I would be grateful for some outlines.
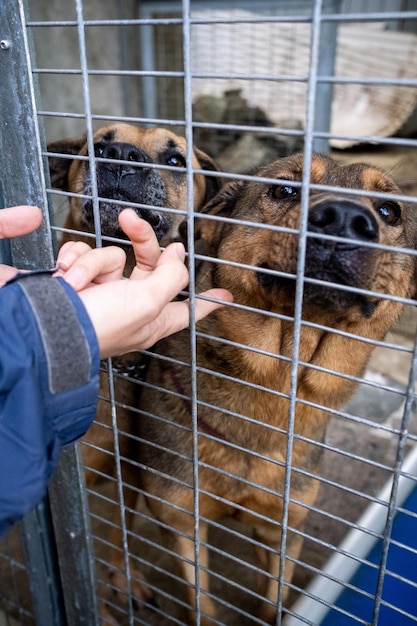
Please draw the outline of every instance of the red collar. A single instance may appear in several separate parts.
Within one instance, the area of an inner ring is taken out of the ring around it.
[[[213,427],[199,415],[197,415],[197,424],[202,432],[215,438],[223,441],[227,441],[226,436],[217,429]],[[181,394],[184,405],[191,416],[192,413],[192,406],[191,399],[185,393],[177,374],[175,368],[171,368],[171,377],[177,392]]]

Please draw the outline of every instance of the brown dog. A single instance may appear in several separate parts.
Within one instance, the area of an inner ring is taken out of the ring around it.
[[[134,208],[140,216],[152,225],[162,246],[178,236],[178,226],[183,220],[187,209],[186,150],[185,139],[163,128],[144,129],[128,124],[117,123],[97,130],[94,134],[94,151],[97,158],[96,167],[97,191],[101,201],[99,205],[101,233],[105,236],[126,239],[118,224],[118,216],[121,210],[127,206]],[[49,163],[52,186],[75,194],[70,199],[70,210],[64,227],[72,232],[64,232],[62,243],[70,239],[83,240],[82,232],[95,233],[92,196],[92,185],[89,161],[85,158],[87,151],[86,135],[79,137],[61,140],[48,145],[48,152],[75,155],[81,158],[49,157]],[[200,150],[194,147],[193,168],[213,172],[214,176],[194,175],[194,211],[198,210],[219,191],[222,183],[218,167],[212,159]],[[103,454],[97,448],[86,455],[86,464],[98,471],[111,473],[114,460],[109,454]],[[108,451],[113,448],[113,436],[110,430],[92,426],[85,439]],[[118,360],[120,372],[133,378],[141,378],[142,357],[131,355]],[[118,385],[120,401],[132,405],[121,388],[132,389],[121,381]],[[129,246],[127,272],[131,269],[134,259]],[[100,404],[98,414],[102,423],[104,413],[109,413]],[[94,238],[86,238],[87,243],[94,245]],[[89,485],[94,482],[92,475],[88,474]],[[107,415],[106,423],[111,424],[110,415]],[[107,396],[108,392],[102,389],[102,393]]]
[[[158,417],[142,416],[138,422],[140,442],[137,454],[141,464],[141,482],[148,495],[148,506],[159,521],[166,547],[178,555],[176,566],[186,585],[189,623],[195,623],[194,480],[198,468],[199,559],[201,624],[212,624],[217,611],[209,595],[207,531],[210,522],[229,515],[251,525],[264,574],[259,618],[275,624],[280,566],[281,535],[291,388],[291,364],[294,354],[294,299],[299,243],[300,211],[303,158],[299,154],[274,162],[257,173],[272,182],[251,181],[227,184],[204,210],[210,219],[198,218],[197,236],[203,240],[213,261],[204,260],[198,271],[197,291],[220,285],[234,293],[235,304],[219,310],[197,324],[197,444],[193,448],[189,332],[184,331],[159,343],[148,371],[147,382],[159,386],[144,388],[140,407]],[[417,219],[410,207],[393,199],[372,197],[372,193],[397,194],[400,190],[385,173],[366,164],[342,165],[324,156],[314,155],[311,171],[311,184],[363,190],[363,195],[350,195],[342,190],[311,190],[308,206],[308,232],[305,263],[305,278],[297,380],[287,537],[284,570],[285,580],[289,584],[301,548],[304,520],[317,495],[320,447],[330,415],[326,409],[340,409],[350,398],[356,386],[350,377],[361,377],[373,346],[360,338],[381,340],[398,317],[404,306],[383,296],[412,297],[415,291],[415,258],[397,249],[417,247]],[[394,248],[378,249],[373,243]],[[287,584],[283,591],[284,600],[288,592]]]
[[[133,125],[117,123],[97,130],[94,134],[94,148],[96,159],[96,175],[101,231],[105,237],[127,238],[118,226],[118,214],[128,205],[152,225],[162,246],[178,236],[178,224],[183,222],[187,207],[186,148],[185,139],[164,128],[143,129]],[[66,222],[62,243],[71,239],[84,240],[92,246],[95,238],[83,237],[80,232],[95,233],[90,165],[86,158],[87,150],[86,134],[80,137],[61,140],[48,145],[48,152],[66,154],[70,157],[50,156],[49,161],[52,186],[75,194],[70,199],[70,209]],[[84,438],[83,460],[87,468],[87,486],[92,487],[100,475],[112,476],[114,472],[114,437],[107,375],[103,373],[100,382],[100,397],[96,420]],[[130,379],[141,379],[144,362],[141,354],[125,355],[112,364],[116,367],[114,400],[118,406],[117,415],[119,432],[117,445],[122,459],[132,458],[130,447],[138,415],[124,407],[137,406],[137,387]],[[197,211],[218,192],[222,184],[218,167],[210,157],[194,147],[192,163],[194,169],[214,173],[210,177],[196,172],[193,177],[193,190],[194,210]],[[110,541],[117,547],[110,556],[114,572],[113,581],[115,588],[125,588],[124,576],[119,572],[125,567],[119,531],[121,524],[118,518],[116,528]],[[125,496],[127,528],[131,517],[128,511],[136,506],[137,490],[126,489]],[[129,464],[122,463],[123,477],[127,483],[136,484],[135,469]],[[149,596],[146,587],[136,586],[133,580],[132,591],[145,599]],[[131,247],[127,247],[128,260],[127,269],[129,273],[134,263]]]
[[[121,210],[127,206],[135,209],[138,214],[152,225],[159,241],[163,244],[177,236],[179,224],[183,221],[187,208],[186,157],[186,144],[184,138],[162,128],[145,129],[128,124],[118,123],[96,130],[93,138],[96,161],[97,192],[100,199],[99,208],[101,232],[104,236],[126,238],[118,223],[118,216]],[[91,233],[95,233],[90,165],[86,156],[88,151],[86,135],[57,141],[48,145],[49,152],[78,156],[80,158],[49,157],[49,163],[52,187],[82,195],[70,197],[70,211],[65,225],[66,229]],[[197,212],[219,189],[221,182],[218,174],[210,177],[195,173],[193,194],[194,208]],[[192,163],[194,169],[215,172],[220,170],[211,158],[200,150],[194,148]],[[65,233],[64,240],[80,238],[79,234]],[[92,238],[87,238],[88,243],[92,244]]]

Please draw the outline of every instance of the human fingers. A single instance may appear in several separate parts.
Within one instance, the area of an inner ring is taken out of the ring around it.
[[[221,308],[227,303],[233,302],[233,295],[228,290],[219,288],[213,288],[198,295],[195,300],[195,322],[199,321],[215,310]],[[210,298],[210,300],[202,299],[204,298]],[[211,299],[220,301],[219,302],[213,301]]]
[[[3,285],[15,275],[18,271],[16,268],[6,265],[0,264],[0,287]]]
[[[161,254],[160,248],[154,231],[149,223],[142,219],[131,209],[124,209],[119,216],[119,224],[132,243],[136,261],[136,269],[143,271],[152,271],[156,265]]]
[[[23,205],[7,208],[0,210],[0,239],[24,235],[36,230],[40,226],[42,219],[42,213],[40,209],[34,206]]]
[[[102,248],[96,248],[92,249],[87,246],[88,250],[79,256],[73,263],[66,272],[62,274],[64,279],[78,292],[86,288],[92,283],[102,283],[121,280],[123,272],[126,261],[126,256],[123,250],[116,246],[110,246]]]
[[[140,279],[117,280],[82,290],[79,294],[85,305],[92,321],[98,338],[101,357],[114,356],[149,346],[160,337],[165,336],[166,329],[171,323],[164,310],[170,302],[188,283],[188,272],[183,262],[184,250],[182,245],[173,244],[167,248],[161,256],[156,268]],[[188,318],[182,324],[187,324]]]
[[[182,243],[176,242],[167,246],[160,255],[155,268],[147,277],[149,284],[154,284],[157,288],[157,298],[165,299],[170,295],[170,299],[174,298],[183,289],[188,285],[189,279],[189,274],[184,262],[185,260],[185,249]]]
[[[149,337],[150,341],[155,341],[180,331],[188,327],[190,323],[190,304],[188,299],[182,301],[172,302],[164,309],[158,322],[158,327],[155,331],[159,337]],[[214,311],[222,307],[228,302],[233,302],[233,295],[225,289],[216,288],[201,293],[195,300],[195,322],[199,321]],[[200,297],[210,298],[210,300],[202,299]],[[150,342],[149,345],[154,345]]]
[[[161,255],[156,268],[146,281],[147,296],[154,305],[154,311],[158,310],[163,311],[164,306],[172,300],[183,289],[188,285],[189,275],[184,263],[185,253],[184,246],[180,243],[174,243],[169,245]],[[233,301],[233,296],[228,290],[216,288],[201,293],[195,300],[195,320],[199,321],[207,315],[227,303]],[[180,304],[184,306],[176,306],[178,317],[170,319],[168,317],[167,335],[189,326],[189,299],[174,304]],[[167,336],[163,330],[162,336]]]
[[[134,341],[136,348],[129,349],[146,349],[154,345],[157,341],[182,330],[188,327],[190,323],[190,315],[189,300],[170,302],[163,307],[159,315],[141,328],[139,334],[130,336],[130,340]],[[217,302],[206,300],[201,300],[198,296],[195,302],[195,321],[197,322],[205,317],[228,302],[233,301],[233,296],[229,291],[222,289],[211,289],[199,295],[219,301]]]
[[[87,243],[79,241],[68,241],[62,245],[60,249],[58,254],[56,263],[59,269],[56,275],[60,275],[65,272],[69,270],[69,269],[79,257],[88,252],[92,249]]]
[[[222,307],[227,303],[233,301],[233,296],[229,291],[219,288],[214,288],[201,293],[195,299],[195,321],[198,322],[214,311]],[[165,330],[161,329],[162,335],[160,338],[168,336],[183,329],[188,327],[190,323],[190,308],[189,298],[180,302],[173,302],[168,315],[165,321]],[[163,312],[168,313],[168,310]]]

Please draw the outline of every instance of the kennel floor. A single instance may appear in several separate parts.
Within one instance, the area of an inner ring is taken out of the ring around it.
[[[379,626],[409,626],[417,624],[417,518],[417,488],[415,488],[404,503],[403,509],[396,514],[393,524],[392,541],[388,551],[387,570],[384,581],[380,614],[378,622]],[[351,581],[352,588],[345,589],[336,602],[337,608],[356,617],[351,617],[335,609],[329,611],[320,626],[352,626],[359,624],[358,618],[371,624],[374,603],[373,598],[377,586],[378,567],[372,567],[371,563],[378,566],[381,559],[382,541],[377,541],[365,560],[371,564],[362,564]]]

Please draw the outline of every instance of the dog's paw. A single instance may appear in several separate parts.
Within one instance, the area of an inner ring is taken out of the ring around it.
[[[143,574],[137,569],[131,568],[130,573],[130,583],[128,587],[125,572],[119,571],[113,572],[111,575],[111,580],[113,591],[113,597],[117,596],[118,600],[126,602],[128,589],[136,608],[139,609],[146,605],[149,607],[156,607],[156,602],[153,593],[149,587]]]

